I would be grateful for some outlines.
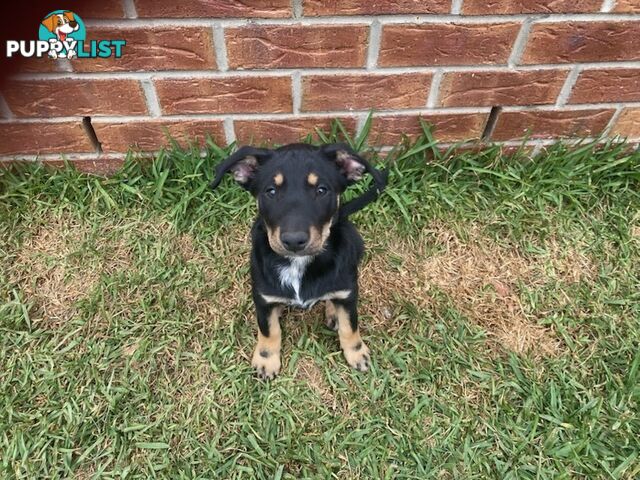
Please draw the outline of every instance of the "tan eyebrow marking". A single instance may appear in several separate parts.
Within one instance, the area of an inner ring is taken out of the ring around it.
[[[309,173],[307,179],[308,183],[313,186],[317,185],[318,181],[318,177],[315,173],[311,172],[313,173]]]
[[[283,184],[284,178],[282,174],[283,173],[279,173],[274,176],[274,182],[276,186],[280,186]]]

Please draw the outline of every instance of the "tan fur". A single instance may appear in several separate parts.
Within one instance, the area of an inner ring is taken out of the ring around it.
[[[279,173],[274,176],[274,182],[276,186],[280,186],[283,184],[284,180],[283,174],[281,173]]]
[[[318,182],[318,176],[314,173],[313,172],[308,174],[307,180],[310,186],[316,186]]]
[[[277,253],[284,256],[290,254],[281,242],[280,237],[280,226],[273,229],[265,223],[267,231],[268,239],[270,245],[272,249]]]
[[[323,248],[325,243],[330,235],[330,231],[332,223],[332,219],[330,221],[323,225],[322,230],[320,230],[313,225],[310,229],[310,238],[308,248],[311,253],[316,254],[320,252]]]
[[[281,365],[280,353],[281,347],[281,331],[279,321],[280,316],[283,310],[283,306],[274,306],[269,315],[269,337],[266,337],[258,330],[258,340],[253,354],[252,365],[258,372],[268,378],[273,378],[279,373]],[[260,354],[264,352],[267,353],[267,358]]]
[[[353,331],[351,327],[349,314],[343,306],[336,304],[332,304],[334,305],[337,321],[339,341],[345,357],[350,366],[358,370],[364,371],[368,370],[368,364],[370,357],[370,353],[368,348],[363,342],[358,329]]]
[[[335,304],[330,300],[325,301],[325,322],[327,326],[332,329],[337,329],[337,318]]]
[[[54,33],[55,30],[57,26],[58,18],[57,14],[52,14],[44,19],[41,23],[47,28],[47,30],[53,33]]]

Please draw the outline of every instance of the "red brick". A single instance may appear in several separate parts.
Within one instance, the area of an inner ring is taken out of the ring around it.
[[[412,73],[399,75],[323,75],[303,77],[303,91],[302,110],[307,111],[340,110],[355,109],[365,110],[373,108],[391,109],[398,108],[411,108],[424,107],[425,105],[432,76],[424,73]]]
[[[27,117],[45,117],[87,115],[137,115],[146,114],[147,110],[142,89],[138,81],[132,80],[104,80],[59,79],[49,80],[9,81],[3,91],[6,100],[10,108],[16,116]]]
[[[572,0],[465,0],[463,4],[462,13],[466,15],[483,15],[537,13],[580,13],[599,12],[600,8],[602,4],[602,0],[582,0],[578,1]]]
[[[46,160],[46,166],[56,168],[64,168],[67,163],[80,172],[103,176],[110,176],[116,173],[124,164],[124,155],[115,158],[109,157],[100,157],[96,159],[74,159],[65,161],[63,160]]]
[[[329,16],[362,15],[405,14],[427,14],[431,13],[442,14],[450,13],[451,4],[451,0],[433,0],[429,1],[419,0],[371,0],[367,1],[355,0],[304,0],[303,7],[303,12],[305,16]]]
[[[94,27],[89,30],[87,40],[97,39],[123,39],[128,42],[123,48],[123,54],[121,58],[109,57],[110,58],[80,59],[72,60],[73,69],[80,72],[97,71],[185,70],[208,69],[216,68],[213,46],[212,32],[210,28],[196,27],[176,27],[117,28]]]
[[[588,103],[638,101],[640,100],[640,69],[605,69],[601,70],[588,70],[581,72],[574,86],[569,99],[569,103]]]
[[[125,152],[130,148],[146,151],[154,151],[167,144],[167,135],[180,142],[183,146],[187,146],[193,140],[197,141],[200,145],[204,145],[207,135],[211,136],[218,145],[226,143],[222,121],[190,120],[149,120],[121,123],[109,123],[98,121],[91,122],[104,152]]]
[[[615,12],[624,13],[640,13],[640,0],[617,0],[614,10]]]
[[[224,77],[218,78],[166,79],[154,81],[163,112],[167,114],[194,113],[271,113],[292,112],[291,81],[289,77]]]
[[[368,35],[368,27],[352,25],[326,26],[275,26],[253,25],[248,27],[230,28],[226,30],[227,55],[230,68],[234,69],[255,68],[262,69],[273,68],[338,67],[362,67],[365,63]]]
[[[0,123],[0,155],[26,155],[56,153],[81,153],[95,151],[84,132],[80,121],[77,122],[43,123]]]
[[[622,112],[615,125],[612,131],[612,135],[620,135],[629,139],[633,139],[635,140],[640,139],[640,108],[625,108]]]
[[[47,72],[62,72],[61,64],[62,60],[60,59],[52,59],[47,56],[40,58],[34,57],[17,59],[17,72],[34,72],[38,73]]]
[[[249,17],[260,18],[282,18],[291,16],[291,0],[227,0],[223,1],[213,0],[135,0],[135,6],[139,17],[152,17],[191,18],[195,17],[226,18],[234,17],[241,18]]]
[[[93,1],[85,1],[80,5],[73,7],[73,11],[82,19],[101,19],[124,18],[123,1]]]
[[[596,136],[606,127],[614,112],[614,109],[602,109],[598,110],[558,111],[532,111],[502,112],[499,116],[491,140],[500,141],[517,139],[527,136],[532,139],[542,138],[575,137]]]
[[[490,64],[506,64],[511,52],[513,44],[521,26],[517,23],[497,23],[493,24],[462,24],[384,25],[378,62],[382,67],[399,66],[448,65]]]
[[[419,120],[421,118],[431,126],[436,140],[443,142],[454,142],[479,138],[483,130],[488,114],[484,113],[465,113],[463,114],[424,114],[419,116],[413,115],[405,115],[397,116],[393,115],[377,116],[373,118],[369,140],[369,144],[386,145],[394,145],[400,142],[404,134],[411,137],[421,134],[422,130]]]
[[[316,128],[326,132],[330,131],[332,118],[303,118],[276,120],[238,120],[234,122],[236,136],[239,143],[247,144],[248,143],[256,145],[263,144],[283,144],[295,142],[302,140],[311,133],[317,140]],[[355,120],[352,118],[340,118],[341,121],[348,131],[355,132]]]
[[[441,106],[452,107],[547,104],[554,103],[569,72],[562,70],[537,70],[535,71],[516,71],[460,72],[448,73],[444,75],[441,84],[439,97]]]
[[[590,62],[607,61],[628,61],[640,59],[640,21],[636,22],[631,21],[613,22],[598,21],[594,22],[567,22],[534,24],[531,30],[528,43],[521,62],[525,64]]]

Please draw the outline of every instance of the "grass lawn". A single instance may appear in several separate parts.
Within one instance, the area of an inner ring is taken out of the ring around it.
[[[368,246],[361,272],[361,319],[363,336],[373,353],[373,370],[365,374],[351,370],[343,359],[335,333],[324,327],[322,305],[307,312],[288,310],[283,321],[283,371],[274,382],[260,382],[253,377],[250,362],[256,331],[251,302],[248,269],[249,227],[256,210],[253,199],[229,178],[213,193],[206,188],[215,164],[228,153],[211,144],[206,156],[174,146],[150,164],[131,162],[113,179],[92,178],[69,169],[53,171],[34,167],[18,172],[0,171],[0,478],[178,478],[316,479],[457,478],[464,479],[639,478],[640,472],[640,154],[620,145],[552,146],[532,162],[519,152],[506,157],[495,147],[445,158],[426,134],[414,144],[394,151],[389,188],[379,201],[353,217]],[[364,137],[352,142],[362,148]]]

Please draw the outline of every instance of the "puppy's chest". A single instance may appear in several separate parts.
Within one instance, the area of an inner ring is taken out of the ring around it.
[[[335,299],[345,299],[351,294],[350,290],[333,290],[327,287],[323,288],[321,284],[317,280],[305,276],[309,265],[312,261],[314,257],[295,257],[285,264],[278,267],[276,272],[277,278],[282,289],[282,295],[268,295],[262,294],[263,299],[268,303],[281,303],[306,309],[311,307],[320,301]]]

